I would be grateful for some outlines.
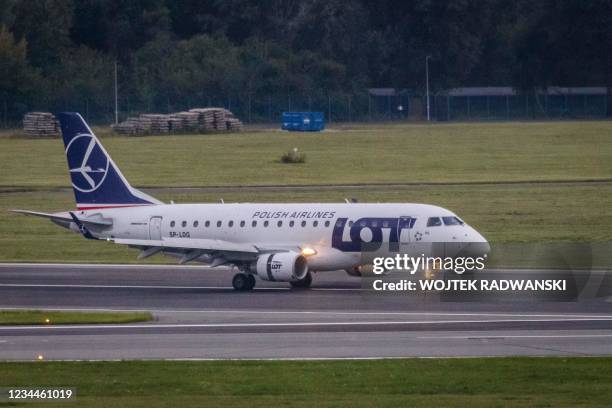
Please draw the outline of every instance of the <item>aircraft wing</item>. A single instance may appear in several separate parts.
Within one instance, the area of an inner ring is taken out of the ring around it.
[[[234,243],[222,240],[206,239],[197,239],[165,238],[161,240],[147,240],[114,238],[113,242],[119,244],[127,245],[142,249],[138,259],[143,259],[163,251],[170,251],[183,255],[178,262],[182,264],[198,259],[198,261],[208,263],[211,267],[229,264],[239,261],[251,261],[256,259],[260,255],[265,253],[295,251],[300,252],[300,247],[272,247],[268,246],[264,247],[260,247],[249,244]]]
[[[73,220],[69,213],[48,213],[25,210],[11,209],[10,212],[22,214],[24,215],[35,216],[49,219],[56,222],[63,223],[69,223],[73,222]],[[107,219],[100,218],[91,219],[91,218],[78,219],[84,224],[90,226],[103,227],[107,227],[112,225],[112,221]]]
[[[202,239],[180,239],[166,238],[162,240],[151,240],[123,239],[117,238],[112,241],[118,244],[122,244],[139,247],[160,247],[166,249],[201,250],[205,252],[212,252],[216,251],[229,252],[239,252],[253,254],[258,254],[259,250],[252,245],[232,243],[224,240]]]

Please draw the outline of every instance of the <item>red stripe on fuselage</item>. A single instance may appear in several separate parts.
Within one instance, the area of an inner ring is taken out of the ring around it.
[[[133,207],[150,205],[152,204],[131,204],[127,205],[118,205],[98,206],[78,206],[77,204],[77,210],[90,210],[101,209],[122,208]]]

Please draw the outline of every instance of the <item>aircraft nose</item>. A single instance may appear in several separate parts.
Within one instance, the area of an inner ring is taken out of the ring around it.
[[[463,256],[472,257],[482,257],[487,255],[491,251],[491,247],[487,240],[477,231],[471,227],[468,228],[472,229],[468,235],[468,245],[461,251]]]
[[[481,257],[485,256],[489,253],[491,249],[490,244],[486,241],[482,242],[471,242],[464,248],[462,252],[464,256],[478,258],[476,257]]]

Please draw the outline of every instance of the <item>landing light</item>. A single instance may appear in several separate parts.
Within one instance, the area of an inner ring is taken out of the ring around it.
[[[314,249],[309,247],[304,247],[303,249],[302,247],[301,254],[304,256],[311,256],[316,254],[318,252]]]

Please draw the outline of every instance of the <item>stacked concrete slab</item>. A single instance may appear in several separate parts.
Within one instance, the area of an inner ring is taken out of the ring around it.
[[[48,112],[29,112],[24,115],[23,124],[24,133],[29,136],[40,137],[59,137],[60,133],[60,127],[59,123],[53,114]]]
[[[171,115],[161,114],[141,114],[139,117],[143,128],[150,134],[160,134],[169,133],[170,127],[169,120]]]
[[[115,125],[111,126],[114,132],[119,134],[133,136],[144,135],[146,132],[141,123],[140,118],[136,117],[130,117],[125,121]]]
[[[196,112],[182,111],[184,112],[180,112],[173,114],[173,115],[181,119],[182,128],[187,131],[197,131],[199,127],[199,114]]]
[[[116,133],[128,135],[159,134],[164,134],[172,132],[212,132],[227,131],[234,132],[242,130],[242,122],[234,116],[232,112],[223,108],[196,108],[188,111],[179,112],[168,114],[142,114],[138,117],[132,117],[121,123],[112,127]]]
[[[216,130],[215,121],[215,111],[220,108],[197,108],[195,109],[191,109],[190,112],[198,114],[198,129],[205,132],[212,131]]]
[[[227,110],[225,110],[225,119],[224,117],[225,122],[226,130],[233,132],[241,131],[243,127],[243,125],[241,121],[237,118],[234,115],[231,111]]]

